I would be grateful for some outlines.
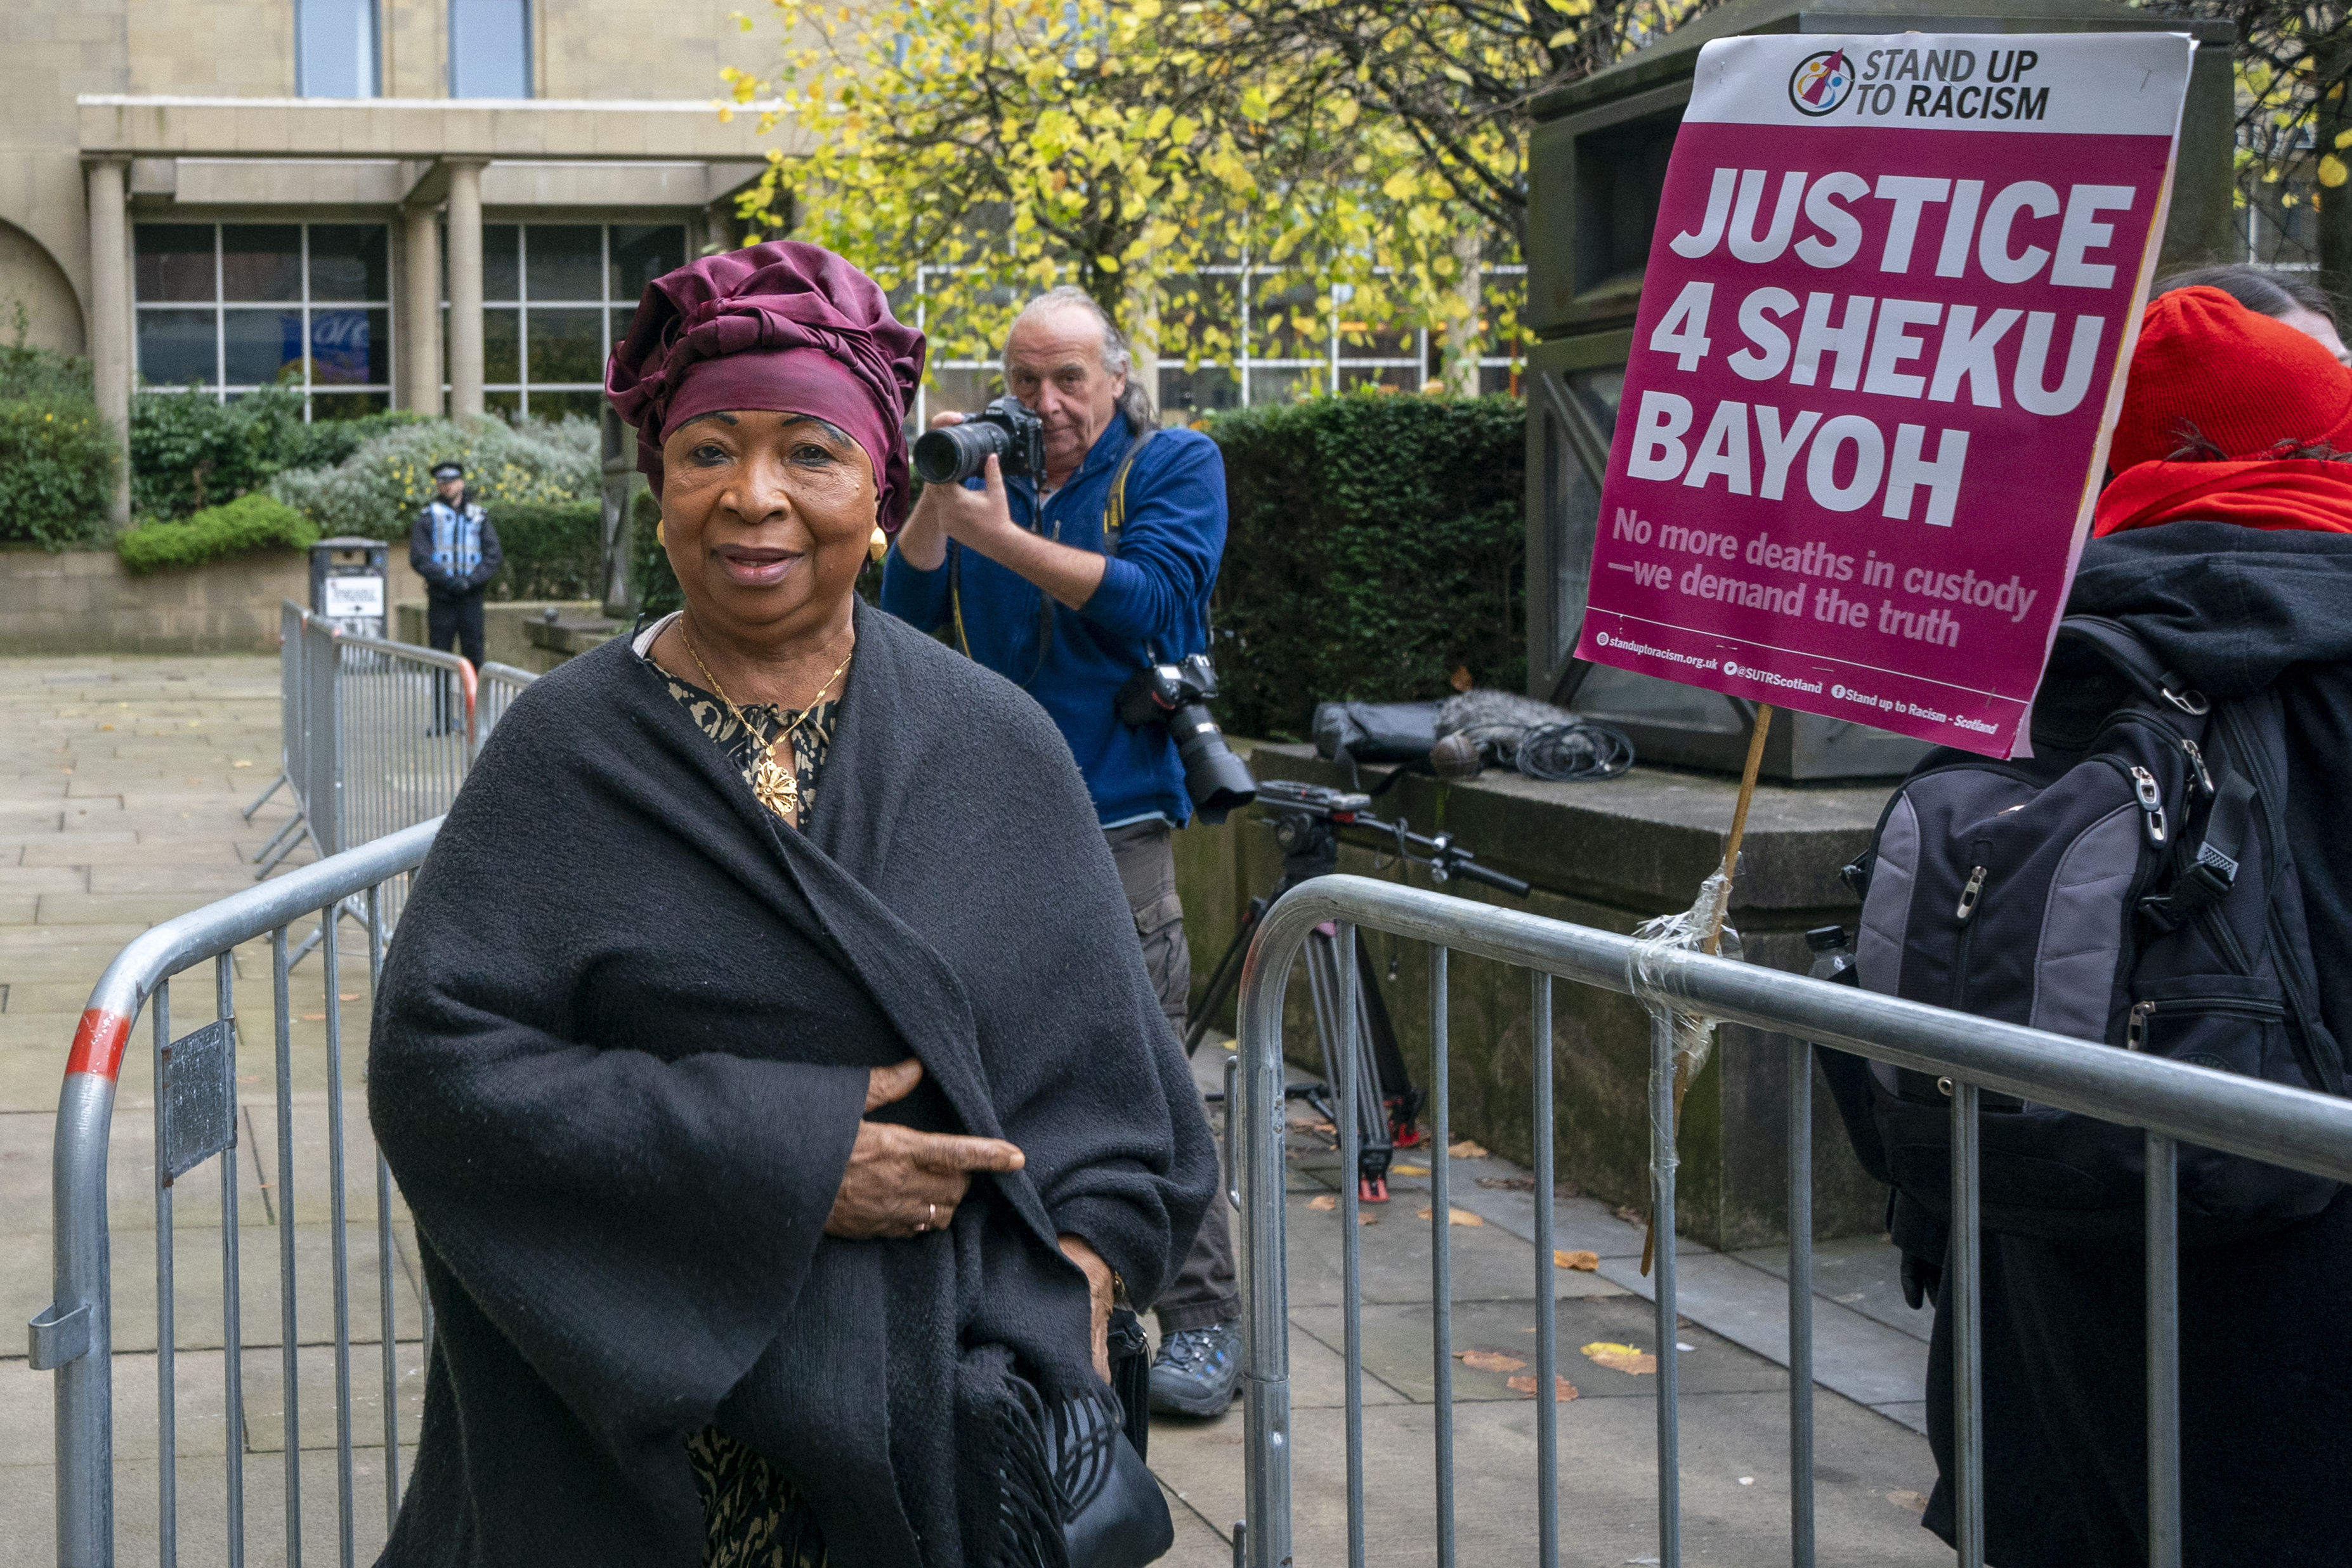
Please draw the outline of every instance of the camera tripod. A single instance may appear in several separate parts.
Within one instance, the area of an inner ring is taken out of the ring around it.
[[[1322,1083],[1291,1089],[1337,1126],[1342,1114],[1353,1117],[1359,1135],[1359,1192],[1362,1201],[1386,1202],[1392,1151],[1420,1142],[1417,1117],[1423,1097],[1411,1080],[1374,966],[1360,930],[1353,936],[1356,984],[1352,1107],[1338,1106],[1332,1086],[1339,1081],[1333,1053],[1342,1037],[1339,1015],[1343,974],[1337,926],[1327,921],[1309,935],[1304,952],[1323,1075]],[[1404,821],[1386,822],[1370,814],[1370,796],[1285,780],[1260,781],[1256,797],[1283,852],[1282,875],[1265,896],[1252,900],[1232,942],[1213,970],[1183,1045],[1189,1057],[1240,977],[1243,959],[1263,916],[1284,893],[1315,877],[1336,872],[1339,826],[1358,826],[1391,840],[1401,858],[1426,863],[1437,882],[1459,876],[1523,897],[1529,884],[1475,864],[1474,856],[1444,833],[1433,837],[1413,834]]]

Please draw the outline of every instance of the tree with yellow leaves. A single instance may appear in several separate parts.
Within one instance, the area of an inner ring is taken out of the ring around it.
[[[1453,324],[1457,356],[1467,353],[1479,297],[1463,285],[1481,255],[1516,252],[1525,205],[1519,148],[1526,92],[1631,45],[1622,15],[1691,11],[1701,0],[1539,0],[1540,23],[1515,5],[1504,43],[1467,0],[1432,0],[1462,20],[1448,31],[1409,30],[1413,45],[1370,54],[1244,0],[769,0],[785,40],[772,72],[726,72],[736,103],[757,110],[763,132],[790,123],[809,153],[787,161],[779,149],[741,210],[765,232],[793,231],[842,251],[907,302],[923,268],[922,307],[938,359],[990,356],[1018,303],[1054,283],[1082,286],[1155,358],[1227,360],[1235,349],[1232,280],[1202,268],[1250,266],[1260,343],[1325,339],[1334,285],[1349,301],[1341,333],[1352,341]],[[1416,70],[1496,100],[1517,94],[1510,108],[1434,135],[1403,84]]]
[[[1299,302],[1263,330],[1319,337],[1329,286],[1352,285],[1350,313],[1367,333],[1396,319],[1441,319],[1450,306],[1443,268],[1454,231],[1475,217],[1443,182],[1423,177],[1412,139],[1365,116],[1355,94],[1330,76],[1275,58],[1248,23],[1224,5],[1140,0],[904,0],[856,9],[808,0],[771,0],[788,42],[774,74],[729,73],[738,103],[759,106],[762,131],[791,121],[812,151],[787,162],[779,150],[742,210],[754,224],[792,230],[846,254],[902,299],[925,268],[924,308],[936,357],[984,357],[999,346],[1009,314],[1032,294],[1061,282],[1081,286],[1156,355],[1196,361],[1233,353],[1234,312],[1203,267],[1251,264],[1261,300]]]

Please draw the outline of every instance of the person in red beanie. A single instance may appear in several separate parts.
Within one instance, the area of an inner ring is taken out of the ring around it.
[[[2318,341],[2292,326],[2248,309],[2218,288],[2197,285],[2162,294],[2147,308],[2108,459],[2117,477],[2100,496],[2093,531],[2099,537],[2190,517],[2259,528],[2352,531],[2352,465],[2336,459],[2352,456],[2352,370],[2338,363]]]
[[[2163,293],[2148,306],[2111,451],[2116,477],[2103,494],[2066,611],[2122,622],[2187,682],[2216,702],[2277,708],[2286,763],[2279,880],[2299,893],[2319,1017],[2287,1025],[2329,1092],[2340,1092],[2352,1029],[2352,821],[2338,782],[2352,775],[2352,375],[2311,338],[2206,286]],[[2195,1568],[2335,1564],[2350,1557],[2340,1491],[2352,1445],[2340,1392],[2352,1384],[2352,1190],[2341,1189],[2318,1214],[2181,1250],[2179,1271],[2181,1562]],[[2148,1561],[2144,1247],[2070,1245],[1990,1229],[1983,1237],[1979,1282],[1986,1562],[2002,1568],[2137,1568]],[[1930,1353],[1927,1427],[1942,1476],[1922,1522],[1952,1540],[1954,1469],[1953,1344],[1940,1315]]]

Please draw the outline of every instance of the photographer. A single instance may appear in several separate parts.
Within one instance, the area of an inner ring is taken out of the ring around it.
[[[1100,308],[1081,290],[1061,287],[1025,306],[1008,334],[1003,360],[1006,390],[1042,424],[1042,447],[1010,443],[1011,464],[992,455],[965,484],[929,483],[887,557],[880,596],[884,609],[926,631],[946,631],[955,647],[1025,689],[1055,721],[1081,769],[1129,899],[1149,970],[1171,1026],[1183,1033],[1192,977],[1170,835],[1192,815],[1184,767],[1168,727],[1121,721],[1117,698],[1140,668],[1207,651],[1207,610],[1226,534],[1225,485],[1218,449],[1196,431],[1159,429],[1150,394],[1131,381],[1128,345]],[[1179,1276],[1155,1304],[1163,1341],[1150,1373],[1153,1408],[1200,1416],[1219,1415],[1230,1403],[1240,1373],[1239,1299],[1224,1205],[1213,1205]],[[932,428],[954,426],[968,416],[942,413]]]

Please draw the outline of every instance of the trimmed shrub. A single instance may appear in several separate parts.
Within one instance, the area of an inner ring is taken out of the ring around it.
[[[433,494],[432,467],[452,460],[465,466],[474,495],[499,519],[510,504],[594,501],[600,494],[599,437],[595,423],[573,416],[559,423],[428,420],[385,431],[363,441],[335,467],[281,472],[270,483],[271,493],[306,514],[325,534],[404,542],[417,513]]]
[[[0,402],[0,542],[35,544],[54,551],[104,537],[109,500],[119,470],[119,454],[111,435],[85,390],[79,395],[52,388]]]
[[[127,568],[137,575],[165,569],[185,568],[266,549],[307,550],[320,535],[300,513],[262,492],[254,492],[225,504],[203,510],[183,521],[153,521],[118,536],[117,548]]]
[[[335,466],[349,458],[363,441],[376,434],[425,422],[423,416],[404,411],[373,414],[352,419],[303,423],[301,395],[287,388],[263,388],[224,405],[204,391],[142,392],[132,401],[131,440],[134,510],[142,517],[178,518],[260,488],[282,471]]]
[[[650,489],[638,491],[632,505],[629,535],[631,553],[629,582],[639,613],[660,616],[682,607],[682,595],[668,557],[656,536],[661,515],[658,501]]]
[[[598,500],[543,503],[512,502],[497,504],[488,509],[504,553],[504,568],[488,586],[489,597],[503,600],[576,600],[602,598],[602,506]]]
[[[1363,392],[1218,415],[1207,428],[1224,456],[1230,533],[1212,611],[1221,720],[1231,732],[1281,741],[1305,738],[1317,701],[1427,700],[1450,694],[1453,672],[1465,667],[1476,685],[1517,689],[1525,685],[1524,404],[1507,397],[1459,399]]]

